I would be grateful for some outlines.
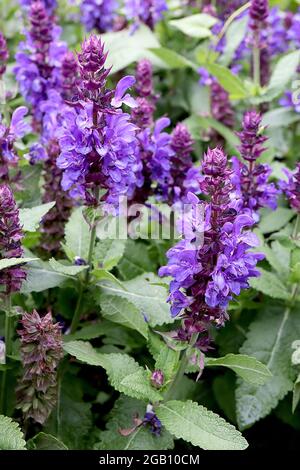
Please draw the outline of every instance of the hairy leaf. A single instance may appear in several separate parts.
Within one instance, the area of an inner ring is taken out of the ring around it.
[[[26,450],[26,443],[22,432],[18,423],[14,422],[11,418],[0,414],[0,450]]]

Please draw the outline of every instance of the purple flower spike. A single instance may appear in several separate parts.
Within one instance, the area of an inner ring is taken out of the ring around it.
[[[21,347],[21,358],[24,372],[17,389],[17,408],[21,409],[24,415],[25,419],[31,418],[35,421],[41,424],[45,423],[56,403],[57,395],[57,367],[63,355],[61,328],[59,323],[53,324],[52,316],[50,312],[42,318],[35,309],[31,314],[24,313],[21,321],[22,329],[18,331],[20,337]]]
[[[23,250],[21,244],[23,236],[19,219],[19,213],[11,189],[6,185],[2,185],[0,188],[0,258],[21,258],[23,255]],[[0,296],[2,292],[7,295],[13,292],[18,292],[21,288],[22,283],[26,278],[26,273],[22,266],[15,266],[13,267],[4,269],[0,271]]]
[[[249,287],[248,279],[260,275],[255,266],[262,256],[248,251],[253,247],[258,245],[258,239],[247,229],[255,223],[251,215],[239,215],[234,207],[235,203],[231,201],[232,185],[232,172],[228,166],[227,157],[221,148],[215,148],[204,155],[202,166],[202,178],[200,182],[200,188],[203,194],[209,198],[207,202],[200,201],[196,196],[189,193],[187,199],[193,208],[193,214],[203,214],[201,221],[195,221],[190,213],[185,214],[181,226],[183,239],[167,252],[168,265],[159,270],[159,276],[171,276],[173,280],[170,285],[170,299],[172,316],[181,315],[183,322],[177,333],[177,339],[181,341],[190,341],[192,336],[197,332],[198,338],[195,346],[204,352],[209,349],[211,340],[209,333],[212,325],[218,327],[223,326],[228,317],[226,310],[229,301],[233,299],[234,295],[239,295],[241,290]]]
[[[289,201],[291,207],[300,215],[300,163],[298,163],[295,172],[286,171],[286,175],[289,181],[281,181],[280,186],[283,191],[286,195]]]
[[[149,28],[154,29],[155,24],[163,18],[163,14],[168,8],[165,0],[125,0],[125,15],[128,20],[133,20],[136,28],[141,23],[143,23],[149,27]]]
[[[0,78],[4,73],[6,69],[6,65],[9,57],[6,40],[2,33],[0,31]]]
[[[117,17],[116,12],[118,8],[118,1],[114,0],[82,0],[80,8],[81,12],[81,20],[85,27],[88,32],[95,28],[99,32],[101,33],[113,30],[115,21]]]
[[[252,21],[251,20],[250,27],[254,30],[262,30],[266,23],[269,14],[268,1],[269,0],[252,0],[250,8],[249,15]]]

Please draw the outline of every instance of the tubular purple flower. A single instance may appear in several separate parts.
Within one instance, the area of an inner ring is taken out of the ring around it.
[[[269,207],[274,210],[277,208],[277,199],[280,192],[276,187],[274,183],[269,183],[268,181],[272,171],[268,164],[257,164],[257,160],[265,150],[264,144],[267,140],[266,136],[262,135],[262,128],[261,126],[262,116],[255,111],[247,111],[244,116],[242,132],[238,133],[241,143],[239,150],[243,159],[248,163],[246,164],[241,162],[235,157],[232,159],[233,163],[234,175],[232,181],[236,188],[236,196],[239,200],[239,207],[241,211],[250,212],[256,223],[259,219],[259,209],[263,207]]]
[[[57,367],[63,355],[61,328],[58,322],[53,324],[52,316],[50,312],[42,318],[35,309],[31,314],[24,313],[21,321],[22,329],[18,331],[20,338],[21,346],[20,350],[23,367],[24,372],[17,389],[17,408],[22,410],[25,419],[31,418],[35,421],[41,424],[45,423],[56,403],[57,397]]]
[[[280,187],[287,197],[289,201],[290,206],[300,215],[300,163],[297,163],[295,172],[293,172],[286,170],[287,181],[280,181]]]
[[[11,189],[6,185],[1,185],[0,188],[0,259],[11,258],[21,258],[23,255],[23,250],[21,244],[23,236],[20,224],[19,216],[19,212],[14,199]],[[22,282],[26,279],[26,273],[22,266],[18,265],[0,271],[0,294],[9,295],[10,293],[17,292],[21,289]]]
[[[2,33],[0,31],[0,80],[1,78],[1,77],[4,73],[5,72],[7,63],[9,56],[6,40]]]
[[[133,20],[136,28],[140,23],[146,24],[149,28],[154,29],[155,24],[163,18],[163,14],[168,8],[165,0],[125,0],[125,15],[128,20]]]
[[[268,0],[252,0],[251,3],[249,14],[251,20],[250,23],[250,27],[255,31],[259,30],[260,31],[264,29],[269,13]]]
[[[81,20],[85,27],[88,32],[94,29],[101,33],[113,30],[114,28],[114,23],[117,16],[118,2],[117,0],[83,0],[80,7],[81,15]]]
[[[88,204],[96,204],[95,191],[97,187],[108,190],[103,198],[109,203],[116,204],[119,197],[132,192],[136,182],[136,149],[137,143],[135,125],[130,122],[130,115],[125,113],[120,109],[123,102],[129,106],[135,106],[134,100],[125,92],[134,82],[133,77],[124,77],[117,85],[115,90],[106,89],[106,82],[110,69],[104,68],[107,55],[100,39],[93,35],[82,44],[82,51],[78,54],[79,68],[81,79],[79,87],[79,101],[66,111],[59,131],[61,152],[57,160],[58,167],[63,170],[62,186],[65,191],[69,191],[72,197],[83,197]]]
[[[54,12],[54,11],[57,7],[57,1],[55,0],[41,0],[48,14],[50,14]],[[35,0],[19,0],[21,6],[27,8],[29,8]]]
[[[185,237],[167,253],[168,265],[159,270],[160,276],[171,276],[173,280],[170,285],[170,294],[171,312],[174,317],[180,315],[183,320],[182,326],[176,334],[177,339],[189,342],[193,334],[198,333],[197,347],[205,352],[209,347],[210,341],[209,332],[211,325],[222,326],[227,318],[226,307],[234,295],[239,295],[241,289],[248,288],[248,278],[260,275],[255,267],[258,260],[262,259],[262,255],[249,252],[250,248],[258,245],[257,237],[246,229],[255,223],[249,215],[238,215],[230,196],[232,189],[231,177],[232,173],[227,164],[227,157],[221,149],[217,148],[206,153],[202,165],[202,179],[200,186],[202,193],[208,197],[208,202],[202,202],[193,194],[189,192],[188,201],[192,207],[190,213],[185,214],[183,222],[179,228]],[[199,210],[204,216],[200,222],[199,218]]]

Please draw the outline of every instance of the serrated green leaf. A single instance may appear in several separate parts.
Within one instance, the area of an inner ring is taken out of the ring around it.
[[[262,216],[259,226],[260,231],[264,234],[275,232],[286,226],[286,225],[294,216],[293,210],[288,209],[279,207],[276,211],[269,212]]]
[[[187,35],[191,37],[202,39],[209,38],[212,34],[210,28],[215,25],[217,21],[216,18],[204,13],[200,13],[182,18],[177,20],[173,20],[169,21],[169,24],[182,32]]]
[[[160,436],[155,436],[146,426],[140,426],[128,436],[123,436],[119,430],[134,428],[133,420],[137,415],[142,419],[146,411],[145,404],[135,399],[126,397],[120,397],[116,402],[110,415],[106,430],[101,433],[101,441],[94,446],[95,449],[100,450],[161,450],[172,449],[174,445],[173,437],[167,431],[163,429]]]
[[[244,380],[249,383],[257,385],[261,385],[268,381],[272,375],[268,368],[263,364],[255,358],[247,355],[237,354],[228,354],[221,358],[207,358],[205,362],[205,366],[219,366],[226,367],[232,370]]]
[[[115,276],[110,272],[104,269],[103,269],[97,268],[99,269],[95,269],[92,271],[92,275],[98,280],[106,280],[111,281],[118,286],[122,290],[126,290],[126,289],[121,281]]]
[[[95,300],[99,305],[103,294],[123,297],[135,305],[146,318],[151,326],[161,325],[165,323],[171,323],[175,320],[171,318],[169,306],[166,301],[167,299],[168,293],[166,289],[160,285],[156,284],[162,281],[159,277],[152,273],[146,273],[136,278],[122,283],[125,288],[125,290],[115,285],[107,283],[99,283],[100,290],[95,293]]]
[[[258,251],[263,252],[265,255],[267,260],[274,270],[275,269],[281,278],[287,278],[289,274],[290,260],[291,256],[291,252],[290,248],[284,246],[278,241],[276,241],[271,244],[271,248],[267,245],[263,246],[264,247],[259,247]]]
[[[67,275],[71,276],[75,276],[84,271],[89,267],[87,266],[66,265],[65,265],[59,262],[53,258],[52,257],[49,261],[49,266],[56,272]]]
[[[260,268],[261,275],[259,277],[250,279],[249,283],[251,287],[273,298],[278,299],[288,300],[290,298],[290,294],[286,287],[274,273],[265,270]]]
[[[38,260],[38,258],[7,258],[5,259],[1,259],[0,262],[0,270],[2,270],[11,267],[31,262]]]
[[[144,318],[137,307],[126,299],[116,296],[107,295],[103,295],[100,299],[101,313],[106,319],[116,323],[120,324],[129,328],[137,331],[143,336],[147,339],[148,333],[148,327],[146,322]]]
[[[126,240],[117,240],[105,239],[99,241],[96,245],[94,252],[94,263],[96,267],[102,268],[109,271],[115,267],[118,263],[122,257],[124,253],[126,244]]]
[[[34,232],[39,226],[43,217],[54,207],[55,201],[47,203],[35,207],[29,208],[24,208],[19,210],[20,222],[24,231]]]
[[[14,422],[11,418],[0,414],[0,450],[26,450],[26,443],[22,432],[18,423]]]
[[[160,405],[156,410],[157,415],[167,430],[177,438],[181,438],[188,442],[207,450],[243,450],[247,448],[248,444],[239,431],[232,425],[227,422],[216,414],[202,406],[192,401],[183,402],[174,400]]]
[[[128,280],[132,279],[146,272],[155,271],[156,265],[150,257],[148,251],[148,247],[144,243],[140,243],[129,239],[127,242],[125,251],[123,256],[118,266],[118,270],[120,274],[123,279]]]
[[[87,261],[89,248],[90,238],[90,229],[86,221],[83,216],[83,208],[81,207],[74,210],[70,218],[65,227],[65,242],[64,249],[68,257],[73,261],[75,257],[79,257]]]
[[[276,407],[281,399],[290,391],[293,389],[293,381],[295,376],[295,372],[291,363],[291,346],[292,342],[300,337],[300,320],[297,307],[290,312],[287,308],[284,312],[284,306],[269,306],[266,311],[261,311],[257,318],[253,321],[248,332],[246,341],[240,350],[240,353],[256,357],[260,361],[266,365],[273,375],[265,385],[258,387],[239,381],[236,393],[237,405],[237,417],[240,428],[245,428],[268,415],[272,409]]]
[[[68,447],[62,442],[54,436],[50,434],[47,434],[43,432],[40,432],[32,438],[31,439],[27,441],[27,448],[30,450],[68,450]]]
[[[159,48],[153,48],[149,49],[151,52],[167,65],[169,69],[178,69],[191,68],[195,70],[197,70],[197,66],[183,56],[172,50],[167,48],[161,47]]]
[[[47,289],[53,288],[61,285],[68,280],[72,279],[72,276],[71,276],[53,271],[48,262],[44,262],[40,260],[31,263],[27,270],[27,279],[23,282],[21,290],[22,293],[41,292]]]
[[[280,59],[277,64],[272,74],[267,91],[267,95],[272,99],[279,95],[286,87],[292,79],[296,72],[299,65],[300,55],[300,51],[296,50],[287,54]]]
[[[63,344],[65,351],[74,356],[79,360],[88,364],[103,367],[106,371],[110,382],[113,387],[120,392],[131,397],[145,400],[149,400],[154,402],[162,400],[161,394],[152,388],[149,378],[149,374],[132,358],[125,354],[100,354],[88,343],[81,341],[74,341]]]
[[[234,100],[243,99],[248,96],[248,90],[244,85],[241,79],[235,75],[227,68],[218,64],[213,64],[209,63],[207,64],[203,64],[210,74],[214,76],[220,84],[230,95],[230,99]]]

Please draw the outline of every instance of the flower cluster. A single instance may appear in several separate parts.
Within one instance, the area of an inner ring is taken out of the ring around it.
[[[1,78],[1,77],[4,73],[6,69],[6,64],[8,60],[9,56],[6,40],[2,33],[0,31],[0,80]]]
[[[152,29],[154,29],[155,24],[163,18],[163,14],[168,8],[165,0],[125,0],[125,15],[128,20],[133,20],[136,27],[141,23],[145,24]]]
[[[265,150],[264,144],[267,140],[266,136],[262,135],[261,123],[262,119],[261,115],[254,111],[249,111],[245,113],[243,121],[243,130],[238,133],[241,143],[239,150],[246,163],[243,163],[234,156],[233,161],[234,172],[233,181],[237,191],[236,193],[239,200],[239,207],[241,211],[250,213],[253,218],[257,221],[259,220],[258,210],[263,207],[269,207],[274,210],[277,206],[277,200],[279,192],[274,183],[269,183],[268,181],[272,171],[269,165],[257,163],[257,160]]]
[[[0,185],[0,258],[21,258],[23,254],[21,243],[23,236],[19,219],[19,213],[11,189],[6,185]],[[26,278],[26,273],[21,265],[10,267],[0,271],[0,291],[6,295],[20,290],[22,283]]]
[[[17,390],[17,396],[18,408],[21,409],[26,419],[31,418],[35,421],[41,424],[45,422],[56,403],[57,395],[57,367],[63,355],[61,329],[59,323],[53,324],[52,316],[50,312],[43,317],[40,316],[38,312],[34,310],[31,314],[27,313],[23,314],[21,322],[22,328],[18,331],[20,338],[21,346],[20,351],[24,371]]]
[[[59,41],[60,29],[54,24],[53,19],[47,12],[45,8],[44,3],[38,0],[32,3],[29,10],[30,30],[26,34],[26,41],[20,43],[16,58],[17,65],[14,70],[22,94],[26,101],[32,105],[36,125],[42,121],[42,113],[40,109],[40,104],[47,99],[49,90],[59,88],[59,82],[61,61],[67,49],[65,43]]]
[[[123,103],[129,106],[135,106],[134,101],[126,91],[135,82],[134,77],[127,76],[121,79],[114,90],[107,89],[106,80],[110,69],[104,67],[107,55],[104,51],[104,46],[98,38],[93,35],[83,43],[81,52],[78,56],[80,75],[79,100],[65,112],[64,120],[59,131],[60,135],[59,141],[61,152],[57,160],[58,167],[63,170],[62,186],[64,190],[69,191],[72,197],[83,197],[88,204],[96,204],[94,190],[98,187],[106,190],[105,199],[108,203],[115,204],[119,197],[132,192],[135,186],[137,166],[136,151],[137,142],[135,125],[131,123],[129,114],[122,112],[121,107]]]
[[[217,148],[206,153],[202,165],[203,176],[200,186],[202,191],[208,198],[208,202],[200,202],[196,196],[191,193],[188,195],[192,210],[184,216],[182,227],[184,238],[167,253],[168,265],[160,269],[159,275],[172,277],[169,300],[171,304],[171,312],[174,317],[180,314],[184,321],[181,328],[177,333],[177,338],[186,341],[190,341],[193,334],[198,334],[197,346],[204,351],[209,347],[210,340],[209,335],[210,325],[222,326],[227,318],[226,307],[234,295],[239,295],[241,290],[248,287],[248,278],[260,275],[255,267],[258,260],[262,259],[262,255],[249,252],[250,248],[258,245],[258,241],[254,234],[244,228],[253,226],[254,220],[247,214],[238,215],[230,196],[233,187],[231,182],[232,172],[227,165],[227,157],[221,149]]]
[[[53,13],[57,6],[57,0],[41,0],[48,14],[49,14]],[[33,2],[37,0],[19,0],[20,3],[22,7],[29,8]]]
[[[287,196],[291,207],[298,213],[300,214],[300,163],[297,163],[295,172],[291,172],[286,169],[286,175],[288,179],[287,181],[280,181],[280,186],[283,191]]]
[[[81,20],[85,27],[88,32],[95,28],[99,33],[110,31],[114,28],[114,24],[116,17],[116,11],[118,7],[118,0],[83,0],[80,7],[81,13]]]
[[[132,119],[140,129],[145,129],[152,126],[154,118],[153,117],[155,109],[155,105],[157,97],[155,96],[153,86],[153,72],[151,62],[145,59],[144,59],[138,62],[136,70],[136,83],[135,88],[137,92],[136,106],[132,112]]]
[[[24,117],[28,111],[26,107],[23,106],[18,108],[13,112],[10,124],[11,125],[7,126],[2,122],[2,117],[0,114],[0,181],[5,182],[10,181],[9,169],[17,165],[18,160],[18,156],[15,150],[15,144],[16,140],[20,139],[30,132],[31,129],[24,119]]]

